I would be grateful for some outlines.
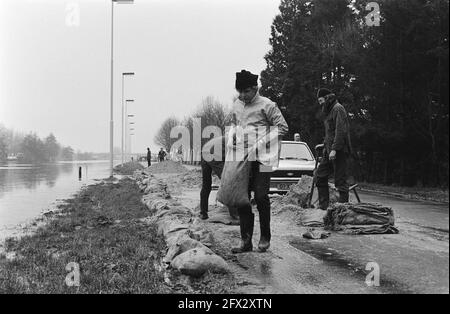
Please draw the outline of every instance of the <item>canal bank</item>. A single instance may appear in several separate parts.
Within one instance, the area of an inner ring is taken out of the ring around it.
[[[72,198],[58,205],[56,210],[47,214],[42,225],[38,227],[35,233],[18,239],[8,239],[5,244],[6,253],[0,255],[0,293],[226,293],[233,292],[235,283],[232,275],[208,274],[196,279],[171,271],[167,271],[162,261],[167,249],[164,239],[159,236],[155,225],[147,221],[152,214],[142,202],[142,194],[134,180],[125,177],[119,180],[103,180],[84,187]],[[75,284],[77,276],[71,275],[78,271],[79,285]]]
[[[31,164],[9,163],[0,165],[0,241],[8,237],[21,235],[26,228],[33,228],[37,218],[46,212],[53,209],[59,204],[61,200],[69,198],[76,193],[83,187],[96,182],[101,179],[109,177],[110,169],[108,160],[94,160],[92,161],[83,161],[61,162],[50,164]]]

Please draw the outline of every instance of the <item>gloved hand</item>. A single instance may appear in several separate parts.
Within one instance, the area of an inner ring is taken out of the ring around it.
[[[336,151],[334,150],[332,150],[329,155],[329,160],[335,160],[336,158]]]

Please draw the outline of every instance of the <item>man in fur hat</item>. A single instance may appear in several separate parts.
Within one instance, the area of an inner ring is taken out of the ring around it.
[[[238,98],[233,105],[233,113],[236,118],[236,125],[251,132],[260,129],[270,129],[270,127],[278,127],[278,139],[281,140],[282,136],[288,132],[288,126],[281,112],[275,103],[269,99],[260,95],[258,91],[258,75],[253,74],[243,69],[241,72],[236,73],[236,78],[235,87],[239,94]],[[260,240],[258,246],[258,251],[264,252],[269,248],[271,239],[270,222],[270,202],[268,194],[270,189],[270,181],[271,173],[263,170],[263,166],[278,166],[278,146],[275,153],[277,158],[268,158],[263,152],[259,152],[254,161],[250,161],[250,178],[249,193],[252,189],[259,214],[260,228]],[[254,222],[254,216],[251,205],[242,208],[238,208],[238,212],[240,220],[241,242],[240,246],[233,248],[231,252],[238,253],[252,251],[253,247],[252,241]],[[254,140],[261,143],[261,147],[266,147],[270,145],[263,137]],[[256,147],[258,143],[251,143],[249,138],[247,147]]]
[[[335,94],[331,90],[324,88],[319,88],[317,95],[318,102],[322,107],[322,111],[324,119],[325,133],[323,157],[317,169],[317,178],[316,185],[318,189],[319,197],[319,207],[324,210],[327,210],[329,203],[329,199],[328,176],[334,174],[335,185],[339,193],[339,202],[344,203],[349,201],[349,187],[347,183],[347,160],[352,151],[350,138],[349,123],[348,116],[346,110],[338,101]]]

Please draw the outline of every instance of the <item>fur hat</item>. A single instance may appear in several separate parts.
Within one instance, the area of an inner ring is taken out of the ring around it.
[[[244,70],[240,71],[242,72],[237,72],[236,75],[236,79],[235,88],[238,90],[243,90],[250,87],[257,86],[258,84],[258,75],[252,74],[251,72]]]
[[[334,93],[330,90],[325,88],[320,88],[317,93],[317,98],[326,97],[328,95],[332,94]]]

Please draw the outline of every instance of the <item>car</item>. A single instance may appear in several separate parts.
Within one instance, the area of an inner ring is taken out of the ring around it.
[[[297,183],[303,175],[307,175],[313,177],[315,166],[315,157],[307,143],[299,141],[282,141],[281,146],[280,158],[278,167],[274,168],[271,174],[270,189],[270,193],[274,193],[283,194],[288,192],[291,185]]]

